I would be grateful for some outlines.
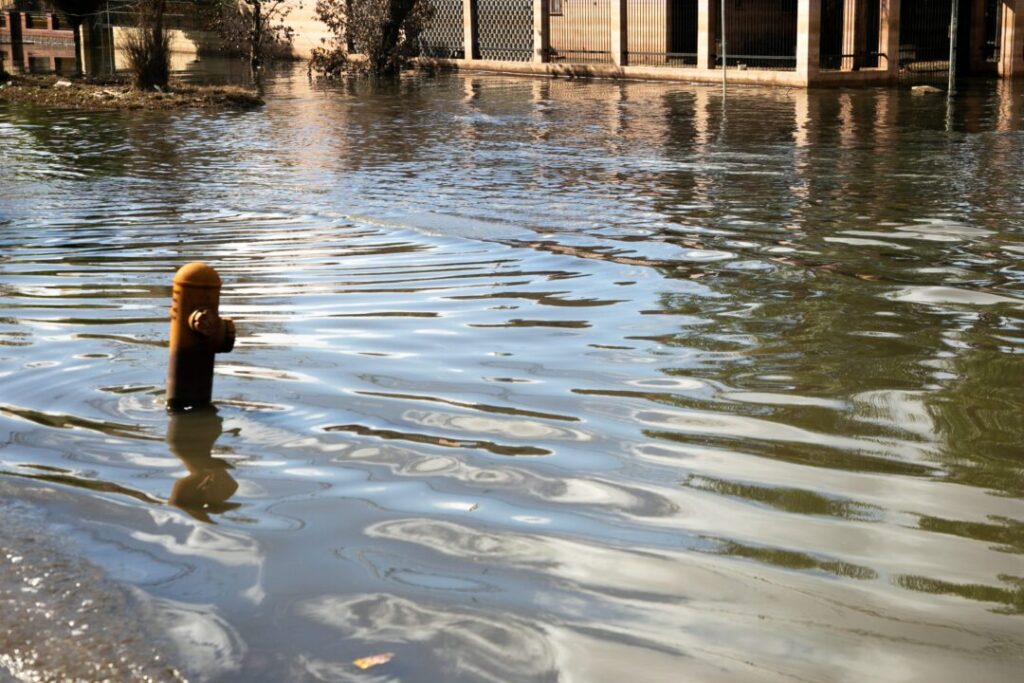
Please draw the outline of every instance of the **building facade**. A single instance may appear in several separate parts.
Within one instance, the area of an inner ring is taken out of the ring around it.
[[[612,0],[433,0],[439,12],[423,38],[423,53],[429,58],[460,68],[554,74],[710,81],[728,81],[793,86],[879,84],[946,76],[950,67],[950,29],[953,22],[953,0]],[[956,50],[953,66],[959,75],[1024,76],[1024,0],[956,0]]]
[[[437,11],[431,27],[420,37],[422,60],[453,68],[507,72],[719,82],[770,84],[795,87],[893,83],[946,78],[951,67],[950,40],[954,1],[956,5],[956,50],[952,65],[958,75],[1024,77],[1024,0],[430,0]],[[55,15],[0,10],[0,57],[7,69],[31,71],[69,71],[75,64],[74,34]],[[108,12],[81,35],[82,62],[88,72],[97,52],[113,57],[116,32],[121,23]],[[314,18],[311,3],[296,4],[287,21],[295,28],[294,51],[302,58],[326,36],[325,27]],[[201,31],[177,30],[173,38],[176,51],[193,55],[211,48]]]

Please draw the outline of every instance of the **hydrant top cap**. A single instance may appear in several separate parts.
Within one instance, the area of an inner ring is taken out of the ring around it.
[[[221,287],[222,282],[216,271],[211,267],[201,262],[193,262],[182,267],[178,270],[174,278],[174,284],[179,285],[189,285],[195,287]]]

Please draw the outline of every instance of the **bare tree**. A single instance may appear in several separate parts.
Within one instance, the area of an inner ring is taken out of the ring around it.
[[[126,33],[125,48],[129,69],[132,73],[135,87],[144,90],[157,88],[163,89],[168,86],[170,71],[170,38],[164,22],[166,7],[166,0],[138,0],[135,8],[138,25]]]

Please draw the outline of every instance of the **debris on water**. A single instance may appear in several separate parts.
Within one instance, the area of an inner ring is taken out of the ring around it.
[[[386,652],[354,660],[353,664],[361,670],[365,670],[370,668],[388,663],[394,657],[394,653]]]
[[[72,87],[72,83],[70,81],[62,79],[54,83],[54,87],[59,88],[63,88]]]
[[[911,88],[911,92],[915,95],[930,94],[939,94],[944,91],[939,88],[934,86],[928,85],[916,85]]]

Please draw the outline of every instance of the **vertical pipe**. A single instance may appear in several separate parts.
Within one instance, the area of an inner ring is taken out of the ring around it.
[[[951,5],[951,13],[949,35],[949,43],[950,47],[949,54],[948,97],[952,97],[955,93],[956,62],[957,50],[958,16],[958,8],[959,0],[952,0]]]

